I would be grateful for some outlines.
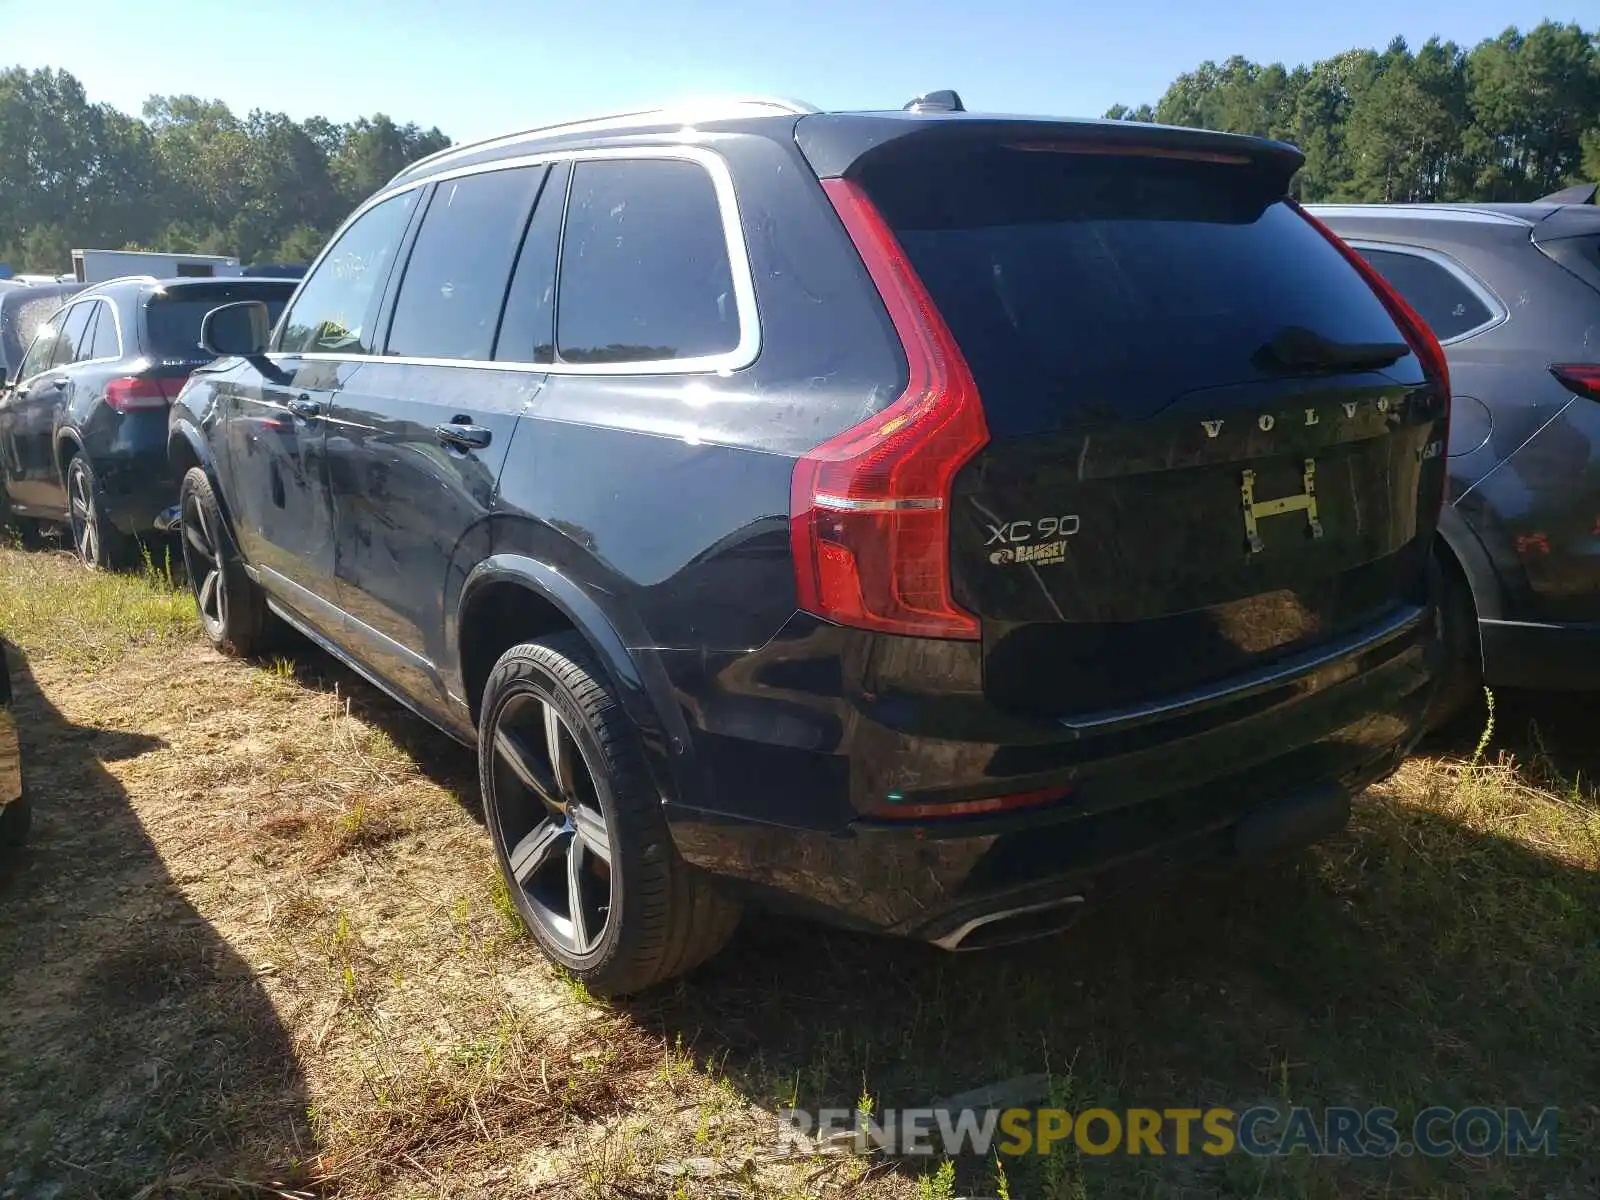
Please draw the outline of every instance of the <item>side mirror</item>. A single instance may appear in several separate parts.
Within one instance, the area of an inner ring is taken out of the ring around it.
[[[241,301],[223,305],[208,312],[202,321],[200,343],[203,349],[217,356],[258,356],[265,352],[271,333],[271,322],[267,306],[259,301]]]

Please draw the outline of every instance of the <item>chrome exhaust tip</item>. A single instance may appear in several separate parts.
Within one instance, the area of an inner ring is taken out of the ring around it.
[[[972,918],[962,923],[949,933],[931,940],[933,944],[949,951],[981,949],[1036,937],[1047,936],[1073,923],[1067,920],[1059,924],[1048,923],[1037,928],[1021,932],[1015,937],[981,938],[981,945],[973,946],[966,945],[974,934],[1003,922],[1008,922],[1066,907],[1082,905],[1086,900],[1083,894],[1074,894],[1039,903],[999,910]]]

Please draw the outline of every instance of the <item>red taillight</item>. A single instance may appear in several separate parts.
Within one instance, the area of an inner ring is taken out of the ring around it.
[[[1450,393],[1448,366],[1442,348],[1428,325],[1396,289],[1364,258],[1323,223],[1290,199],[1289,204],[1337,249],[1360,273],[1379,298],[1403,333],[1407,342],[1418,357],[1426,375],[1437,381],[1442,395],[1448,404]]]
[[[990,815],[1022,809],[1039,807],[1059,801],[1071,794],[1069,788],[1047,788],[1025,792],[966,801],[913,804],[893,803],[883,805],[866,813],[873,820],[934,820],[954,817]]]
[[[104,392],[107,404],[117,412],[125,412],[165,408],[181,389],[185,379],[161,379],[141,377],[124,377],[111,380],[105,386]]]
[[[1574,392],[1589,399],[1600,401],[1600,364],[1588,363],[1551,364],[1549,370],[1562,384]]]
[[[987,443],[988,433],[975,382],[957,344],[882,215],[856,183],[832,178],[822,184],[879,292],[903,346],[909,369],[907,388],[896,401],[870,419],[836,436],[796,461],[791,487],[791,542],[800,608],[839,624],[904,635],[967,639],[979,638],[978,619],[958,606],[951,595],[949,504],[954,475]]]

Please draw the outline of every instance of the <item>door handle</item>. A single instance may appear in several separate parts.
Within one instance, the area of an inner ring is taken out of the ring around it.
[[[304,394],[288,401],[287,407],[294,416],[301,419],[309,419],[319,416],[322,411],[322,405]]]
[[[434,426],[434,433],[438,441],[443,445],[463,450],[480,449],[487,447],[492,439],[492,430],[472,423],[469,417],[457,417],[449,423]]]
[[[46,390],[63,390],[67,385],[68,381],[64,378],[58,378],[50,381],[46,384]]]

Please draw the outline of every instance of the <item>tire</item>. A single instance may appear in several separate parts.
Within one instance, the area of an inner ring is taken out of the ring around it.
[[[677,855],[635,732],[581,635],[569,632],[518,645],[503,653],[486,682],[479,724],[479,770],[486,817],[500,868],[521,916],[546,956],[580,980],[592,994],[609,997],[635,993],[691,970],[723,948],[739,922],[741,906]]]
[[[102,490],[90,460],[84,452],[78,450],[69,461],[66,475],[68,502],[67,530],[80,561],[91,570],[107,570],[125,565],[131,559],[134,541],[116,529],[105,513]]]
[[[204,468],[192,467],[182,479],[179,493],[181,546],[187,575],[206,637],[220,652],[237,657],[249,657],[269,648],[273,624],[262,589],[247,575]]]
[[[1482,693],[1483,684],[1475,605],[1464,572],[1449,549],[1441,543],[1436,549],[1440,620],[1445,657],[1434,698],[1425,718],[1425,729],[1430,733],[1437,733],[1466,711]]]

